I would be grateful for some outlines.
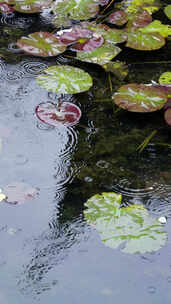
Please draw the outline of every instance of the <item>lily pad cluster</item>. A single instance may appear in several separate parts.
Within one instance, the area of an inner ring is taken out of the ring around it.
[[[146,209],[141,204],[128,206],[126,207],[121,207],[122,202],[122,198],[121,194],[117,194],[112,192],[104,192],[104,193],[93,195],[85,204],[85,208],[84,214],[86,221],[96,229],[99,234],[102,241],[106,246],[113,248],[120,248],[122,252],[133,254],[136,253],[140,253],[142,254],[156,251],[164,246],[167,240],[167,235],[163,228],[162,224],[155,218],[151,217]]]

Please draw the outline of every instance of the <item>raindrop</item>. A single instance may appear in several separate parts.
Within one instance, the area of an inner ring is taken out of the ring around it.
[[[156,292],[156,287],[152,286],[149,286],[148,289],[148,293],[153,294]]]

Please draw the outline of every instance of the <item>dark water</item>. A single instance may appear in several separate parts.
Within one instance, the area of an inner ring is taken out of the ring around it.
[[[53,128],[39,122],[34,114],[35,108],[41,102],[56,102],[59,96],[48,93],[36,85],[35,77],[44,67],[68,60],[62,56],[49,60],[18,55],[12,43],[15,37],[20,36],[23,30],[32,32],[36,21],[35,17],[28,20],[21,15],[16,18],[1,18],[1,28],[2,36],[5,40],[1,41],[1,53],[8,54],[7,60],[0,58],[0,136],[2,143],[0,154],[0,189],[14,182],[24,182],[40,189],[40,195],[34,200],[23,204],[13,205],[0,203],[0,303],[6,304],[57,303],[99,303],[127,303],[167,304],[171,303],[171,245],[170,241],[171,221],[171,150],[168,145],[171,144],[170,128],[165,125],[162,110],[152,114],[134,114],[123,111],[116,112],[109,98],[110,94],[108,77],[97,67],[89,65],[81,66],[94,76],[94,85],[90,92],[74,96],[66,96],[65,100],[76,103],[82,110],[82,118],[78,126],[67,128]],[[153,254],[131,255],[106,247],[101,242],[97,232],[86,224],[82,215],[84,202],[92,195],[103,191],[122,192],[124,203],[143,203],[153,216],[168,216],[166,228],[168,235],[168,241],[165,247]],[[161,73],[169,70],[168,58],[170,47],[169,41],[167,47],[153,54],[135,56],[135,51],[127,51],[117,59],[123,59],[126,53],[129,64],[129,74],[124,83],[136,81],[147,83],[152,80],[156,81]],[[154,130],[158,130],[156,135],[142,153],[136,152],[137,146]],[[113,91],[121,85],[117,79],[112,78]],[[38,29],[45,23],[43,15],[36,24]],[[47,29],[49,26],[48,19],[46,19]],[[142,65],[142,58],[146,63]],[[154,62],[162,61],[160,64]]]

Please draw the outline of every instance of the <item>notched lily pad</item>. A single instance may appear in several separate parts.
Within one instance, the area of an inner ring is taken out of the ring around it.
[[[153,86],[148,86],[143,84],[139,84],[134,83],[121,86],[117,92],[113,96],[115,104],[122,108],[132,112],[152,112],[161,109],[167,101],[167,94],[164,92],[160,90],[160,88]]]
[[[89,89],[92,85],[92,79],[90,75],[81,69],[66,65],[60,65],[58,66],[52,66],[44,70],[45,75],[41,75],[37,77],[37,83],[45,89],[52,92],[63,94],[73,94],[83,92],[89,90]]]
[[[39,119],[43,122],[47,124],[55,127],[59,127],[63,125],[66,126],[71,126],[75,125],[79,122],[81,115],[81,111],[78,106],[69,102],[62,102],[61,104],[57,105],[50,103],[42,103],[36,107],[35,113],[38,118]]]
[[[39,188],[35,188],[27,184],[20,182],[22,183],[13,183],[8,185],[3,188],[3,193],[5,194],[6,198],[5,197],[6,202],[13,204],[24,203],[27,201],[35,199],[39,194]]]
[[[122,197],[120,194],[112,193],[104,193],[100,194],[97,194],[90,198],[85,204],[86,209],[84,212],[85,220],[96,229],[105,245],[113,248],[117,248],[122,245],[121,251],[132,254],[136,253],[140,253],[142,254],[150,252],[156,251],[161,248],[166,244],[167,239],[167,235],[165,231],[163,231],[163,226],[159,223],[157,219],[151,217],[146,209],[141,205],[134,205],[127,207],[121,207],[121,203]]]
[[[31,34],[26,37],[22,37],[21,39],[17,41],[17,46],[27,53],[31,54],[35,56],[45,57],[56,56],[62,53],[66,50],[66,46],[61,44],[58,39],[57,36],[47,32],[36,32],[32,34]]]

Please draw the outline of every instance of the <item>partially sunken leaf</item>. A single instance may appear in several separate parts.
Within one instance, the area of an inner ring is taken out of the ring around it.
[[[165,45],[165,40],[160,34],[156,33],[143,33],[139,30],[141,29],[132,29],[132,30],[128,32],[128,38],[126,46],[137,50],[141,50],[145,51],[146,50],[148,51],[155,50],[159,49]]]
[[[36,198],[39,193],[39,189],[38,188],[34,188],[27,184],[23,183],[13,183],[8,185],[3,188],[3,191],[6,196],[6,199],[5,199],[7,202],[12,204],[23,203],[26,201],[31,200]]]
[[[167,5],[164,9],[164,11],[166,15],[170,20],[171,18],[171,4],[169,5]]]
[[[62,102],[62,103],[58,105],[50,103],[42,103],[36,107],[36,111],[35,112],[37,117],[43,122],[47,124],[55,127],[59,127],[63,125],[66,126],[71,126],[75,125],[79,122],[81,115],[81,110],[75,105],[69,102]]]
[[[127,76],[128,72],[128,67],[124,62],[116,61],[114,62],[110,62],[104,65],[103,64],[103,68],[107,71],[105,72],[110,72],[114,74],[119,80],[122,80]]]
[[[90,225],[93,225],[98,232],[102,240],[106,246],[113,248],[117,248],[122,245],[121,251],[132,254],[136,253],[140,253],[142,254],[156,251],[165,245],[167,239],[167,235],[162,226],[158,221],[158,220],[151,217],[146,209],[141,205],[133,205],[129,207],[120,207],[121,201],[121,195],[113,193],[103,193],[95,195],[88,200],[85,204],[86,209],[84,213],[85,218]]]
[[[145,27],[144,27],[139,30],[143,33],[151,33],[149,34],[155,33],[159,33],[161,36],[166,37],[170,36],[171,34],[171,26],[169,25],[162,24],[161,21],[157,20],[155,20]]]
[[[92,85],[92,79],[90,75],[81,69],[66,65],[60,65],[58,66],[52,66],[44,70],[45,75],[41,75],[37,77],[37,83],[45,89],[52,92],[63,94],[73,94],[83,92],[89,90],[89,89]]]
[[[129,84],[121,86],[117,92],[113,96],[115,104],[122,108],[132,112],[152,112],[161,109],[167,101],[167,97],[166,93],[162,91],[158,88],[154,86],[148,86],[143,84],[139,84],[133,83],[134,84]]]
[[[95,50],[83,53],[77,53],[77,58],[82,61],[99,64],[99,65],[103,65],[107,63],[115,57],[121,52],[121,50],[120,48],[109,43],[105,43],[99,48]]]
[[[48,8],[52,3],[52,0],[14,0],[14,9],[19,12],[26,13],[34,13],[41,12],[44,8]]]
[[[122,10],[118,10],[110,14],[107,21],[112,24],[115,24],[120,26],[125,24],[128,20],[128,16],[126,12]]]
[[[47,57],[52,56],[56,56],[62,53],[66,50],[66,46],[65,45],[61,45],[57,37],[57,36],[47,32],[36,32],[32,34],[31,34],[26,37],[22,37],[21,39],[17,41],[17,46],[27,53],[31,54],[35,56]]]

